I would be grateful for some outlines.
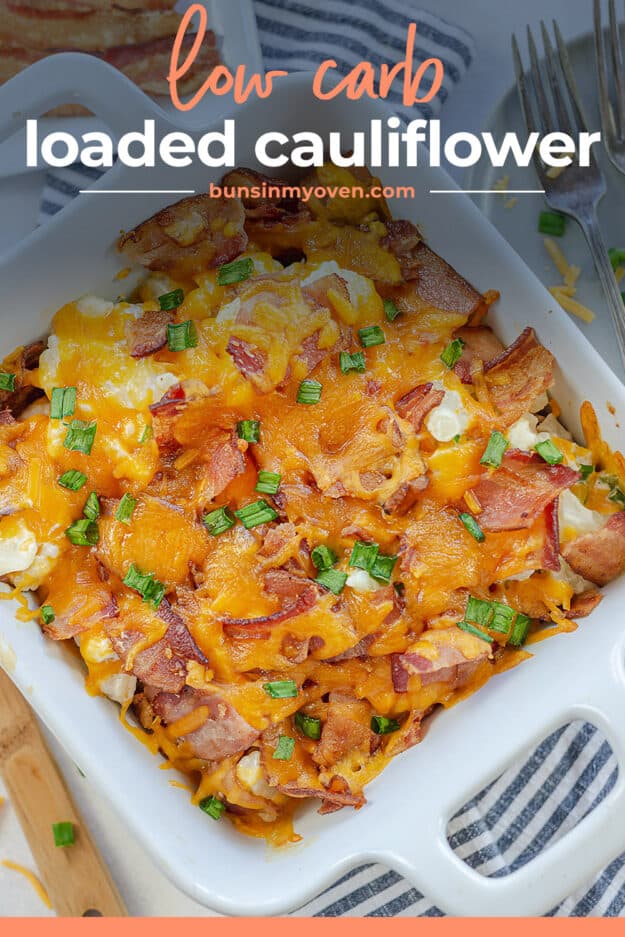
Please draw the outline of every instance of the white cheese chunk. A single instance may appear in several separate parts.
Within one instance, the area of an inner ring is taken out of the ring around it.
[[[239,760],[236,770],[237,779],[243,786],[248,788],[251,792],[257,796],[271,799],[277,793],[266,782],[262,768],[260,752],[254,749]]]
[[[19,519],[11,524],[11,534],[4,537],[0,526],[0,576],[27,570],[33,562],[37,554],[38,544],[34,534],[23,520]]]
[[[117,656],[107,635],[103,633],[90,634],[88,632],[80,636],[79,640],[81,653],[84,659],[90,663],[102,663],[116,660]]]
[[[241,307],[241,301],[240,297],[235,297],[233,300],[221,306],[217,314],[216,319],[217,323],[234,322],[236,319]]]
[[[527,412],[508,428],[506,436],[511,447],[525,451],[532,451],[538,442],[549,440],[549,432],[538,432],[537,425],[537,417]]]
[[[85,295],[76,302],[76,307],[83,316],[94,318],[104,317],[112,312],[114,307],[113,303],[103,299],[94,295]]]
[[[564,582],[571,586],[575,594],[580,594],[588,590],[596,588],[594,584],[575,572],[563,557],[560,557],[560,571],[550,573],[556,579]]]
[[[460,394],[456,391],[446,389],[444,397],[439,405],[431,410],[426,419],[425,424],[428,430],[435,439],[440,442],[450,442],[456,435],[464,433],[470,422],[469,415],[463,405]]]
[[[366,302],[371,295],[371,283],[368,279],[353,271],[342,268],[334,261],[324,261],[301,282],[301,286],[305,287],[326,276],[335,274],[345,281],[352,306],[356,307],[361,303]]]
[[[570,528],[578,536],[594,532],[602,528],[606,521],[606,517],[599,512],[590,510],[584,506],[581,502],[570,490],[566,489],[560,495],[558,501],[558,513],[560,530],[564,533]]]
[[[538,426],[538,430],[542,433],[547,433],[562,439],[571,440],[573,439],[572,435],[559,421],[551,412]]]
[[[100,680],[100,690],[110,699],[120,704],[123,704],[132,699],[136,691],[137,680],[134,676],[126,674],[115,674]]]
[[[372,578],[366,570],[359,569],[355,569],[348,577],[345,584],[357,592],[363,593],[376,591],[382,586]]]

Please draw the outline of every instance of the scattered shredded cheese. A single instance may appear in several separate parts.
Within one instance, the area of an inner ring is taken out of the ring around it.
[[[551,287],[550,292],[563,308],[568,312],[576,316],[586,323],[590,323],[594,320],[595,315],[590,309],[568,295],[560,287]]]
[[[580,268],[569,263],[559,245],[552,238],[544,238],[544,245],[553,263],[563,279],[563,283],[549,288],[551,294],[566,311],[576,316],[586,323],[591,323],[596,315],[587,307],[573,298],[576,294],[576,284],[581,272]]]
[[[35,874],[28,869],[10,860],[2,860],[0,864],[7,868],[20,874],[29,881],[38,896],[48,909],[52,910],[52,904],[46,890],[41,882]]]

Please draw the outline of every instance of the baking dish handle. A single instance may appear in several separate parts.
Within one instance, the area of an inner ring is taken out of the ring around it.
[[[623,682],[619,674],[613,673],[613,680],[607,679],[603,687],[596,686],[588,693],[594,702],[569,706],[565,720],[582,719],[592,723],[604,733],[618,760],[619,772],[616,784],[603,801],[560,839],[546,848],[520,868],[505,876],[487,877],[477,872],[455,854],[448,842],[446,833],[447,817],[433,811],[422,810],[419,819],[418,834],[410,838],[410,855],[400,847],[394,855],[378,853],[374,858],[400,871],[444,911],[461,916],[537,916],[545,914],[578,889],[589,884],[593,877],[625,850],[625,736],[622,730]]]
[[[68,104],[82,105],[92,111],[118,136],[131,129],[140,130],[145,119],[153,118],[159,122],[170,123],[164,110],[116,68],[94,56],[81,53],[59,53],[35,63],[11,79],[0,88],[0,141],[23,129],[28,118],[37,118],[59,105]],[[64,129],[71,130],[69,124]]]

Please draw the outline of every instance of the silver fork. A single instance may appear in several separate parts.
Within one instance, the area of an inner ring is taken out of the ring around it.
[[[524,72],[518,43],[514,34],[512,38],[512,50],[522,110],[529,133],[538,132],[542,135],[557,130],[575,137],[587,128],[567,50],[556,21],[553,25],[557,49],[555,53],[544,22],[540,23],[545,56],[544,64],[539,63],[537,48],[531,30],[527,30],[530,64],[529,73]],[[551,177],[535,149],[534,164],[548,204],[554,210],[573,217],[580,226],[586,238],[606,299],[612,320],[622,363],[625,369],[625,309],[597,218],[597,206],[606,191],[605,179],[591,154],[589,167],[580,167],[575,160],[555,178]]]
[[[599,95],[599,100],[603,138],[606,150],[612,163],[620,172],[625,173],[625,72],[621,50],[619,30],[616,17],[614,0],[609,0],[609,39],[611,67],[614,90],[614,107],[610,99],[610,70],[606,56],[604,34],[602,23],[601,0],[594,0],[594,33]]]

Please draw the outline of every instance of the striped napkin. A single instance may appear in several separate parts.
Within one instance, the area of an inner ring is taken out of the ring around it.
[[[571,829],[606,796],[617,780],[617,762],[609,746],[594,726],[577,721],[553,733],[522,763],[511,768],[468,803],[451,821],[448,830],[451,845],[459,857],[485,876],[503,876],[519,868]],[[265,65],[290,71],[314,69],[324,58],[333,57],[344,73],[363,58],[375,63],[397,60],[404,52],[406,30],[410,21],[418,21],[417,56],[422,59],[433,56],[443,59],[446,79],[436,100],[422,110],[426,118],[436,114],[471,62],[474,47],[470,35],[427,12],[407,8],[405,0],[278,0],[254,0]],[[444,914],[397,873],[371,863],[354,869],[297,912],[295,916],[440,916]],[[548,913],[553,916],[619,916],[625,913],[625,853],[584,888]],[[98,171],[76,168],[48,174],[40,211],[43,222],[75,196],[86,181],[97,177]],[[390,96],[399,113],[403,110],[399,93]]]

